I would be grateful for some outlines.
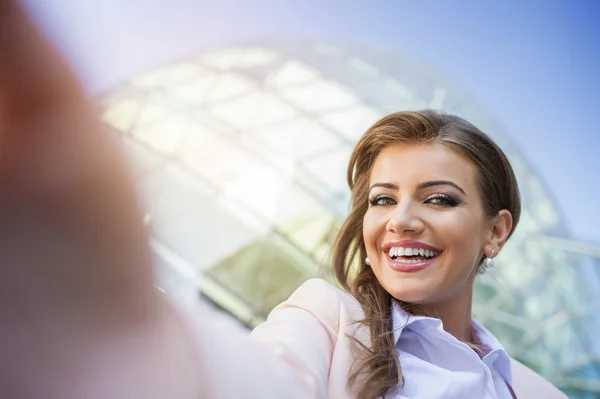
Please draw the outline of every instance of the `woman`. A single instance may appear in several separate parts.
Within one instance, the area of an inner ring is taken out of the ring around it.
[[[348,293],[316,278],[305,283],[252,333],[252,340],[221,327],[219,318],[203,309],[186,316],[154,289],[149,248],[134,191],[123,160],[111,137],[103,132],[68,70],[32,27],[14,1],[0,0],[0,268],[0,326],[0,396],[8,398],[377,398],[561,398],[565,396],[534,373],[508,357],[492,334],[470,319],[472,283],[482,264],[490,267],[519,219],[518,191],[511,168],[500,150],[485,136],[462,119],[429,111],[393,114],[376,123],[359,142],[348,167],[353,206],[334,249],[335,274]]]
[[[496,398],[529,397],[527,392],[535,386],[535,398],[564,397],[549,384],[510,358],[493,335],[471,318],[473,283],[477,273],[489,268],[516,226],[520,215],[520,201],[516,179],[508,160],[491,139],[467,122],[457,117],[430,111],[392,113],[374,124],[359,141],[352,155],[348,169],[348,180],[352,193],[351,209],[334,246],[333,264],[336,278],[350,295],[345,294],[323,281],[310,281],[299,288],[289,301],[276,308],[267,321],[253,332],[253,336],[268,346],[276,346],[282,355],[314,383],[314,397],[407,398]]]

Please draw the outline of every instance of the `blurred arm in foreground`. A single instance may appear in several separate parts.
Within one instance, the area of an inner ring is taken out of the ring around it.
[[[75,79],[64,62],[39,33],[15,1],[0,0],[0,327],[0,397],[16,399],[42,398],[47,399],[194,398],[213,397],[218,385],[219,397],[239,397],[241,392],[259,392],[264,386],[259,378],[269,360],[256,356],[247,341],[231,337],[226,345],[213,345],[228,341],[223,334],[216,332],[213,317],[208,321],[206,312],[195,314],[204,322],[194,332],[191,323],[155,290],[147,234],[141,222],[140,211],[121,150],[113,137],[103,130]],[[276,387],[270,386],[272,397],[283,397]],[[243,368],[259,357],[261,366]],[[277,379],[277,370],[270,377]]]
[[[121,152],[113,138],[104,132],[67,67],[29,21],[15,1],[0,0],[0,326],[0,398],[78,398],[199,397],[199,357],[192,351],[191,336],[153,289],[152,276],[146,233],[140,222],[138,207]]]

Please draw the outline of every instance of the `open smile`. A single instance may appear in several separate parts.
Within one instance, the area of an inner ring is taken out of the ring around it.
[[[402,241],[390,242],[385,245],[383,249],[389,265],[393,270],[401,272],[414,272],[422,270],[436,261],[443,251],[443,250],[432,246],[422,242],[409,240],[411,241]]]

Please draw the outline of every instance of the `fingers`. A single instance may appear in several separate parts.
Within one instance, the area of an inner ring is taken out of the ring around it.
[[[146,233],[142,223],[135,193],[118,143],[99,123],[65,63],[33,26],[15,1],[0,0],[0,103],[2,107],[0,124],[0,318],[18,309],[33,318],[47,311],[61,317],[84,318],[88,321],[136,317],[151,309],[152,277]]]
[[[4,122],[10,122],[30,115],[49,106],[59,106],[67,104],[84,104],[82,92],[64,62],[51,47],[48,42],[37,30],[27,17],[15,0],[0,0],[0,82],[0,103],[3,104]]]
[[[129,397],[130,387],[137,387],[148,394],[143,397],[157,397],[157,386],[173,393],[182,376],[169,379],[162,374],[165,356],[178,347],[177,363],[196,367],[198,357],[186,355],[191,343],[180,341],[184,330],[178,325],[164,329],[169,312],[162,307],[154,289],[148,241],[134,189],[118,142],[99,122],[64,62],[33,26],[15,1],[0,0],[0,326],[4,326],[0,334],[0,397],[83,397],[101,397],[104,388],[112,388],[110,397]],[[179,397],[193,397],[191,382]],[[53,387],[55,395],[49,394],[48,387]],[[72,391],[75,383],[82,391]],[[144,365],[148,372],[137,372]]]

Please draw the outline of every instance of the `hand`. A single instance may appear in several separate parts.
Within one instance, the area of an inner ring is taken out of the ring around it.
[[[128,303],[137,296],[145,297],[150,292],[152,279],[146,233],[140,219],[140,214],[132,185],[117,141],[99,122],[66,65],[37,32],[14,1],[1,0],[0,29],[0,180],[0,262],[4,279],[0,279],[0,295],[13,302],[18,298],[20,304],[38,308],[41,304],[62,299],[69,302],[76,291],[86,291],[86,303],[65,306],[102,306],[106,300]],[[25,282],[30,289],[24,290],[18,285]],[[111,291],[111,299],[102,294]],[[100,301],[92,304],[87,301]]]
[[[164,383],[165,367],[188,367],[197,360],[190,359],[190,342],[184,328],[176,321],[154,289],[148,240],[126,164],[116,139],[100,123],[67,66],[30,22],[15,1],[0,0],[0,327],[0,398],[103,398],[137,397],[133,392],[152,397],[169,392],[175,384],[186,385],[185,371],[175,375],[170,384]]]

